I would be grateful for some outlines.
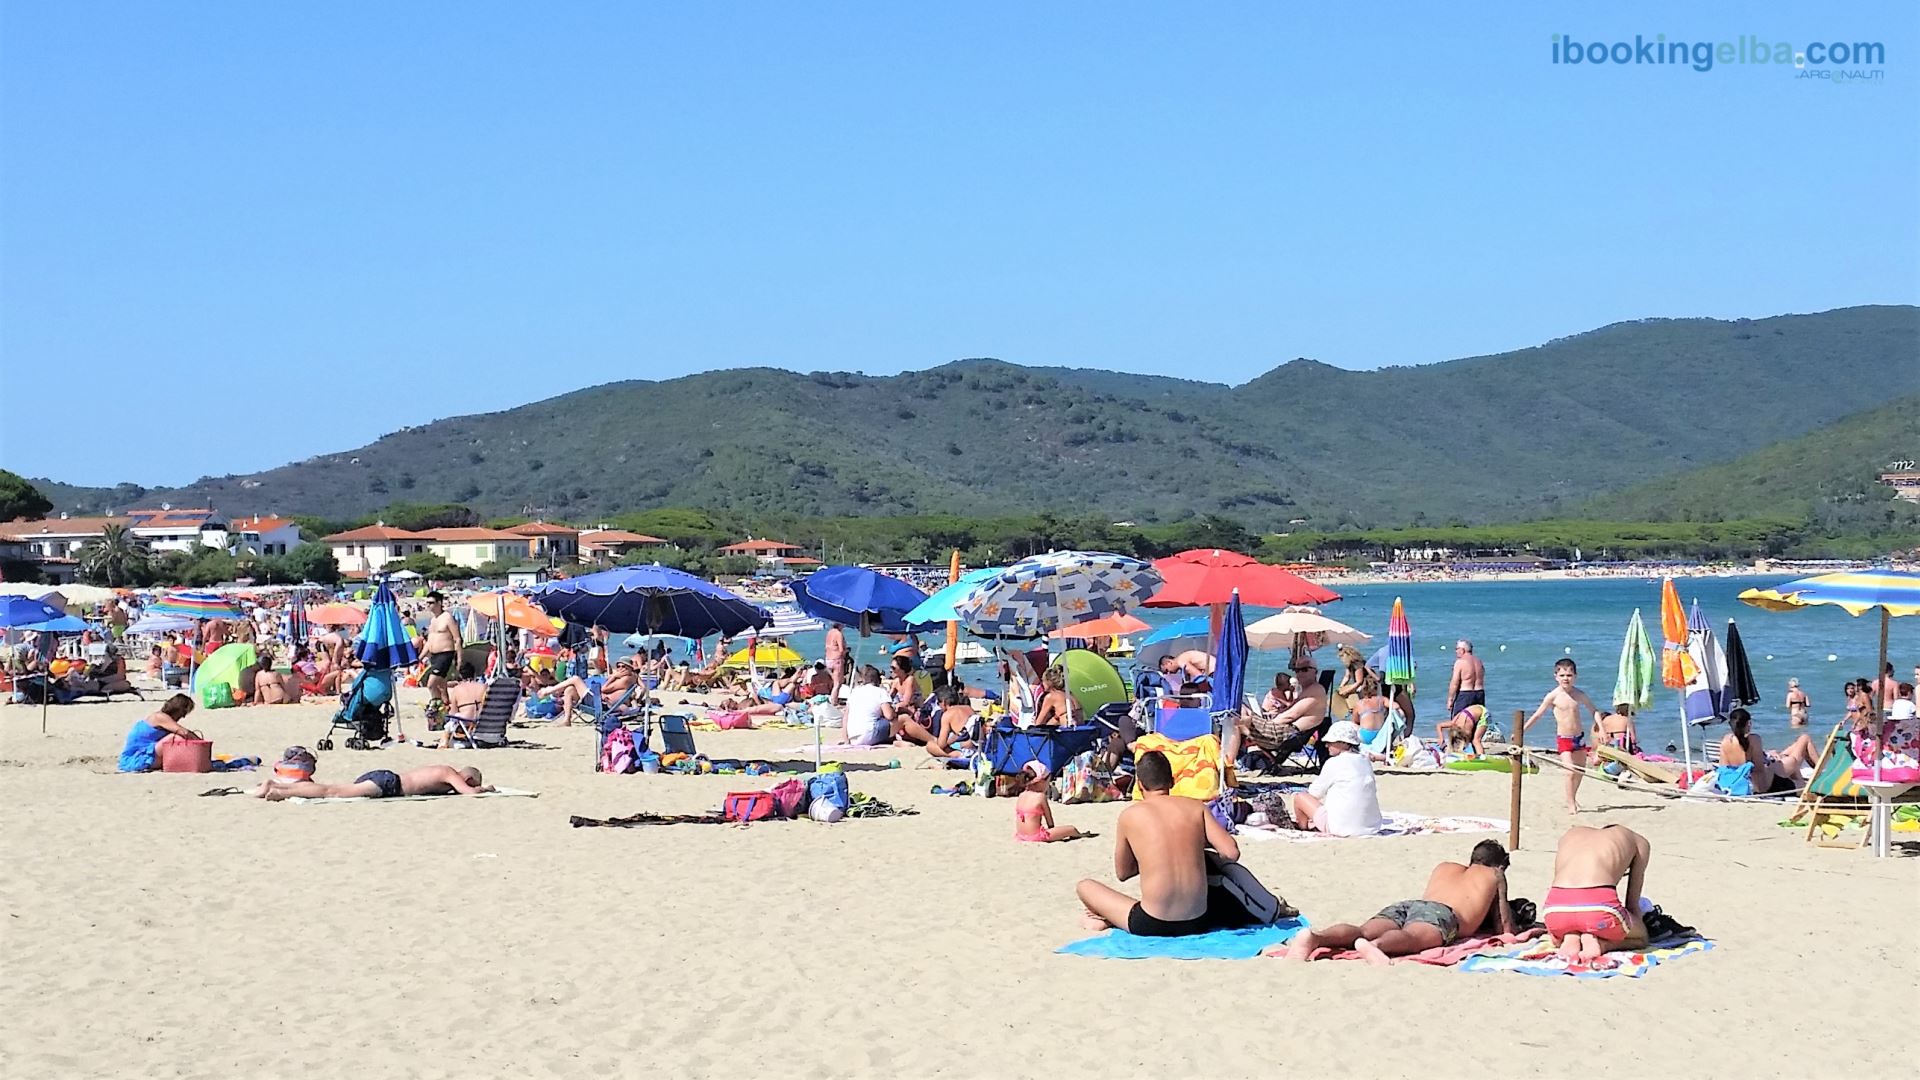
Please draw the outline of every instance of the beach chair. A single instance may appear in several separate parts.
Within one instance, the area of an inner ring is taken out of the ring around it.
[[[1871,806],[1863,790],[1853,782],[1852,774],[1855,758],[1848,740],[1839,736],[1846,724],[1835,725],[1828,735],[1814,769],[1814,776],[1802,791],[1800,800],[1787,820],[1795,823],[1805,816],[1808,822],[1805,839],[1821,847],[1856,848],[1866,845],[1871,828],[1862,828],[1855,834],[1844,828],[1853,817],[1871,822]]]
[[[395,672],[391,670],[362,669],[336,711],[331,715],[329,729],[314,745],[317,750],[328,751],[334,747],[332,736],[335,731],[345,730],[352,733],[343,741],[347,749],[366,749],[378,746],[388,738],[388,724],[395,715]]]
[[[482,749],[507,745],[509,741],[507,731],[521,695],[521,683],[513,676],[499,676],[489,682],[478,716],[470,720],[449,716],[447,723],[450,739],[471,749]]]

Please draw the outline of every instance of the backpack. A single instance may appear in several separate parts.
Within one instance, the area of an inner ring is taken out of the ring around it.
[[[631,732],[624,727],[618,727],[608,733],[603,741],[598,771],[609,773],[624,774],[632,772],[636,765],[636,747]]]
[[[849,809],[851,802],[849,786],[845,774],[837,769],[816,772],[807,780],[807,795],[809,804],[825,803],[844,812]]]

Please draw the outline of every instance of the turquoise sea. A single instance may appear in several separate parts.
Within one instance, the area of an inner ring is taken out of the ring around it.
[[[1657,650],[1660,583],[1643,579],[1598,578],[1562,581],[1436,582],[1335,587],[1344,597],[1322,611],[1375,637],[1367,651],[1383,644],[1393,599],[1403,597],[1412,629],[1420,692],[1416,700],[1422,732],[1438,721],[1456,637],[1471,637],[1488,670],[1489,707],[1506,727],[1514,709],[1533,710],[1552,685],[1552,664],[1562,656],[1572,656],[1580,665],[1580,685],[1602,706],[1609,704],[1627,622],[1637,607]],[[1724,643],[1727,619],[1737,620],[1763,700],[1751,710],[1768,747],[1778,746],[1790,729],[1783,703],[1789,677],[1798,677],[1811,699],[1816,742],[1843,713],[1842,683],[1871,674],[1878,648],[1878,617],[1854,618],[1835,608],[1770,613],[1736,601],[1741,590],[1792,580],[1786,575],[1731,578],[1688,578],[1675,581],[1684,605],[1696,600]],[[1655,748],[1680,737],[1675,693],[1656,686],[1655,703],[1638,723],[1644,743]],[[1920,625],[1910,629],[1895,619],[1888,651],[1898,677],[1905,681],[1920,658]],[[1284,652],[1254,652],[1250,664],[1248,688],[1268,687],[1285,659]],[[1134,613],[1155,626],[1196,613],[1198,609],[1145,610]],[[821,654],[822,634],[797,635],[790,643],[809,659]],[[882,639],[853,640],[863,660],[880,656]],[[969,683],[986,684],[992,678],[983,665],[962,668]],[[1322,663],[1338,662],[1330,647],[1318,652]],[[1249,607],[1247,623],[1273,612]],[[1539,741],[1543,728],[1536,724],[1532,741]]]

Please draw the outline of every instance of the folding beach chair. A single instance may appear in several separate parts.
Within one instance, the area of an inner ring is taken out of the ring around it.
[[[1848,740],[1840,737],[1843,724],[1836,724],[1829,734],[1816,764],[1813,777],[1802,791],[1801,798],[1787,821],[1796,822],[1804,816],[1809,820],[1804,839],[1822,847],[1856,848],[1866,845],[1870,828],[1858,829],[1857,839],[1843,828],[1851,817],[1870,821],[1871,807],[1863,790],[1851,779],[1855,758]],[[1828,828],[1836,830],[1829,836]]]
[[[521,694],[521,683],[513,676],[499,676],[489,681],[478,717],[471,719],[449,717],[447,723],[450,739],[472,749],[492,748],[507,745],[509,741],[507,731]]]

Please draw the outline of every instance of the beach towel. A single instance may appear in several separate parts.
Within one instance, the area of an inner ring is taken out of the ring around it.
[[[1391,964],[1413,963],[1432,966],[1448,967],[1455,966],[1474,956],[1531,941],[1546,934],[1545,928],[1535,927],[1516,934],[1499,934],[1469,938],[1414,954],[1389,958]],[[1314,950],[1311,959],[1352,960],[1361,958],[1361,954],[1353,949],[1339,950],[1324,947]],[[1273,949],[1264,955],[1283,956],[1285,949]]]
[[[1507,831],[1510,823],[1503,819],[1462,816],[1430,816],[1401,812],[1384,812],[1382,825],[1378,831],[1355,837],[1334,836],[1319,832],[1280,828],[1268,825],[1240,825],[1236,835],[1256,839],[1276,839],[1300,843],[1417,835]]]
[[[889,742],[871,746],[843,742],[823,743],[818,749],[823,753],[844,753],[861,751],[894,752],[900,749]],[[814,744],[809,743],[783,750],[781,754],[802,755],[812,755],[815,750]]]
[[[1210,734],[1178,742],[1156,732],[1140,737],[1133,746],[1136,755],[1156,750],[1164,754],[1173,770],[1174,782],[1171,794],[1203,800],[1211,799],[1220,792],[1219,760],[1221,755],[1221,745],[1217,736]],[[1144,790],[1135,788],[1134,799],[1144,798]]]
[[[1227,930],[1177,937],[1152,937],[1138,936],[1116,929],[1063,945],[1056,952],[1070,955],[1119,959],[1248,959],[1258,956],[1263,949],[1283,944],[1308,926],[1306,919],[1294,918],[1270,925]]]
[[[1713,949],[1713,941],[1695,935],[1656,942],[1643,952],[1617,952],[1604,955],[1591,966],[1580,960],[1570,962],[1555,951],[1549,938],[1540,938],[1486,954],[1469,957],[1460,964],[1460,970],[1471,972],[1507,971],[1534,976],[1568,976],[1585,979],[1622,977],[1639,978],[1660,964]]]
[[[752,722],[749,727],[759,730],[810,730],[810,725],[784,720],[778,717],[756,716],[751,718]],[[689,726],[692,730],[703,731],[713,731],[726,730],[726,727],[713,718],[717,714],[710,714],[708,718],[694,718],[689,721]],[[809,744],[805,749],[809,754],[813,748]],[[736,724],[736,728],[743,726]]]
[[[378,798],[354,797],[338,797],[318,798],[294,797],[282,801],[290,803],[388,803],[402,801],[435,801],[456,798],[522,797],[538,798],[539,792],[510,788],[498,788],[493,791],[470,796],[436,795],[407,795]]]

